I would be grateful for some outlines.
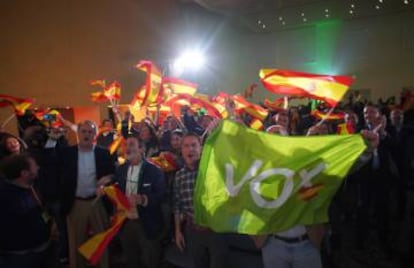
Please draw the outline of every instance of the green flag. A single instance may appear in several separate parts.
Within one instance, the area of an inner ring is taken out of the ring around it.
[[[247,234],[269,234],[288,229],[298,224],[312,224],[328,222],[327,210],[332,197],[353,164],[366,147],[361,135],[341,135],[298,137],[285,137],[256,131],[226,120],[218,128],[208,139],[204,146],[194,193],[195,222],[203,226],[207,226],[218,232],[233,232]]]

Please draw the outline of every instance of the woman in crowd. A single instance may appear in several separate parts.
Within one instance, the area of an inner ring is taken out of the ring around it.
[[[144,120],[140,125],[139,127],[139,131],[138,135],[141,140],[145,143],[145,157],[149,157],[156,156],[159,152],[159,142],[154,127]]]
[[[19,154],[25,150],[27,146],[24,142],[12,134],[6,133],[4,134],[3,134],[1,139],[0,142],[0,159],[5,157],[9,155],[18,154]]]

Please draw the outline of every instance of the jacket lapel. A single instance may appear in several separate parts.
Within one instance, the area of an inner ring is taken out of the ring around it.
[[[120,178],[119,182],[120,184],[119,186],[121,190],[125,193],[126,188],[127,172],[129,167],[129,163],[127,163],[121,167],[120,173]]]

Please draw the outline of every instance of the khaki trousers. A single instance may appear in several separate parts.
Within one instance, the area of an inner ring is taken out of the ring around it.
[[[101,200],[75,200],[73,207],[67,218],[69,249],[69,256],[70,268],[83,268],[87,267],[87,261],[78,251],[79,246],[89,239],[88,228],[92,230],[94,234],[104,231],[108,228],[108,216],[102,203]],[[109,266],[108,253],[106,249],[101,258],[100,263],[100,268],[108,268]]]

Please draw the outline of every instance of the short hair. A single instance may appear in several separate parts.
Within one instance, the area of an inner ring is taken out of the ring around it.
[[[182,137],[184,136],[184,132],[180,129],[176,129],[172,131],[171,135],[176,135]]]
[[[104,118],[106,119],[103,119],[101,124],[104,125],[104,123],[109,122],[112,124],[113,124],[113,123],[112,119],[108,118]]]
[[[188,137],[194,137],[199,141],[200,145],[202,144],[202,140],[201,140],[200,136],[193,132],[189,132],[183,135],[183,140]]]
[[[77,126],[78,127],[78,131],[82,126],[87,125],[94,129],[97,134],[98,130],[97,132],[97,127],[95,123],[96,122],[94,122],[90,120],[82,120],[84,121],[80,121]]]
[[[7,178],[5,179],[13,180],[19,177],[20,177],[22,171],[26,170],[30,170],[30,160],[31,158],[34,162],[35,161],[33,157],[28,154],[24,153],[15,155],[12,155],[8,156],[3,159],[2,160],[1,164],[0,169],[1,174]]]
[[[145,150],[145,142],[140,138],[136,135],[132,134],[131,134],[127,136],[127,139],[130,138],[136,139],[138,143],[139,147],[140,148],[144,148]]]
[[[379,106],[372,103],[373,102],[368,102],[370,103],[365,104],[364,109],[368,108],[366,107],[371,107],[376,109],[379,113],[381,113],[380,108]]]

